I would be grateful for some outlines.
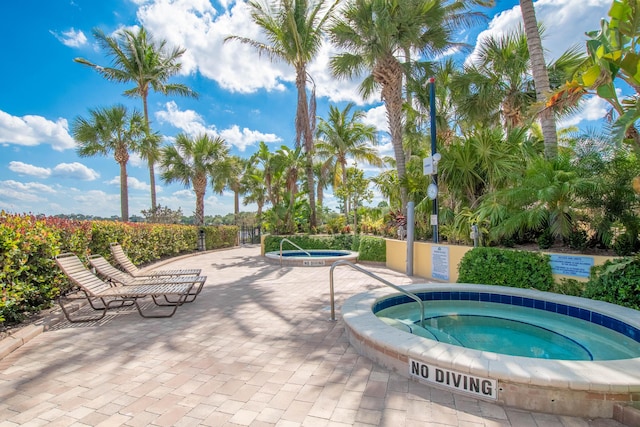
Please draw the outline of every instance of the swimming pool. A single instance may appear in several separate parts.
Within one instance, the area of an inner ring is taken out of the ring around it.
[[[525,357],[466,347],[402,332],[379,319],[374,313],[394,305],[389,298],[405,298],[384,288],[349,297],[342,307],[342,315],[350,342],[359,353],[388,368],[416,381],[501,404],[522,409],[585,417],[612,417],[614,403],[628,403],[640,400],[640,357],[618,358],[603,360],[578,360]],[[422,284],[404,288],[416,294],[431,295],[431,300],[425,303],[426,314],[432,301],[461,301],[465,298],[501,305],[510,310],[516,307],[535,309],[541,314],[553,313],[563,320],[570,318],[581,319],[597,326],[622,332],[626,338],[640,342],[640,312],[602,302],[526,289],[507,288],[495,286],[463,284]]]
[[[354,262],[357,260],[358,252],[343,250],[315,249],[307,250],[286,250],[282,251],[282,258],[280,251],[266,252],[265,257],[271,261],[277,261],[283,265],[306,266],[325,266],[342,259]]]
[[[467,348],[525,357],[565,360],[613,360],[640,357],[640,332],[629,325],[621,324],[615,329],[587,320],[576,311],[576,317],[535,308],[535,301],[530,299],[527,306],[482,301],[480,293],[453,293],[434,292],[418,294],[421,299],[428,301],[423,326],[419,325],[419,305],[407,297],[394,297],[378,302],[372,310],[382,321],[401,330],[434,340]],[[628,335],[621,333],[622,329],[628,329]],[[492,294],[482,294],[488,299]]]

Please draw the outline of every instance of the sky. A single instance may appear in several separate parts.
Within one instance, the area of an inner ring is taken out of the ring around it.
[[[107,217],[120,215],[119,166],[112,157],[78,157],[71,129],[74,118],[89,117],[89,110],[121,104],[142,111],[142,100],[122,95],[132,85],[106,81],[95,70],[72,61],[78,56],[108,67],[111,61],[97,45],[92,31],[97,28],[110,35],[123,28],[132,29],[143,25],[156,41],[166,40],[169,46],[185,47],[181,72],[169,81],[186,85],[200,94],[197,99],[151,93],[148,99],[151,128],[163,135],[166,145],[179,133],[195,136],[204,132],[224,138],[234,156],[247,157],[256,151],[259,141],[265,141],[273,152],[282,145],[293,146],[296,97],[293,69],[288,65],[261,57],[249,46],[236,42],[223,42],[228,35],[238,35],[261,41],[264,37],[251,19],[246,2],[230,0],[23,0],[0,2],[0,39],[4,40],[0,78],[0,209],[10,213],[57,214],[79,214]],[[584,48],[586,31],[598,30],[612,0],[539,0],[534,2],[537,18],[546,28],[543,41],[547,63],[575,44]],[[326,42],[308,70],[316,84],[319,117],[325,117],[330,105],[344,106],[346,102],[353,102],[366,113],[365,121],[379,129],[379,151],[381,155],[393,155],[387,128],[385,112],[379,96],[364,101],[358,94],[358,81],[335,80],[330,74],[328,63],[337,50]],[[506,33],[522,24],[518,0],[497,0],[495,8],[485,11],[489,18],[486,23],[461,33],[458,39],[474,46],[484,37]],[[129,215],[137,215],[150,207],[149,173],[146,163],[133,154],[127,166],[129,190]],[[156,172],[157,203],[191,216],[195,209],[195,193],[182,185],[164,183]],[[578,114],[561,124],[592,128],[597,127],[606,111],[604,102],[594,97]],[[205,215],[225,215],[233,212],[233,194],[215,194],[209,186],[205,198]],[[324,203],[335,209],[338,201],[329,194]],[[247,205],[240,210],[255,211],[255,206]]]

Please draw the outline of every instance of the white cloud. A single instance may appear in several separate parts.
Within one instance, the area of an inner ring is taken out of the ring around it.
[[[387,110],[384,104],[371,108],[365,112],[365,116],[362,120],[363,123],[367,125],[375,126],[376,130],[380,132],[389,132],[388,125]]]
[[[584,48],[586,39],[585,31],[599,30],[601,18],[606,17],[611,4],[611,0],[538,0],[534,4],[537,21],[543,24],[545,31],[542,42],[545,52],[546,61],[549,62],[557,58],[565,51],[574,45],[578,45]],[[522,24],[522,17],[519,4],[510,9],[504,11],[494,17],[490,23],[488,29],[479,34],[478,41],[491,36],[499,36],[512,31]],[[478,43],[476,48],[468,60],[471,60],[477,56]]]
[[[10,170],[21,175],[26,175],[35,176],[39,178],[59,177],[60,178],[75,179],[85,181],[91,181],[96,179],[100,176],[98,172],[78,162],[68,163],[61,163],[55,166],[53,169],[40,167],[17,161],[12,161],[9,165]]]
[[[209,0],[157,0],[144,3],[137,12],[138,18],[148,31],[159,39],[165,39],[171,45],[185,47],[187,52],[181,58],[183,72],[187,74],[198,71],[204,76],[216,81],[223,88],[233,92],[252,93],[259,89],[274,90],[284,90],[283,81],[293,81],[294,77],[292,68],[279,62],[272,63],[267,57],[259,57],[254,48],[236,41],[223,42],[227,36],[236,35],[258,40],[263,37],[259,29],[252,21],[248,7],[244,2],[223,2],[224,8],[231,4],[231,8],[218,13]]]
[[[51,176],[51,169],[47,168],[44,168],[28,164],[18,161],[11,161],[9,164],[9,169],[14,172],[20,175],[25,175],[34,176],[40,178],[47,178]]]
[[[61,163],[57,165],[53,168],[52,175],[53,176],[70,179],[74,179],[86,181],[92,181],[99,178],[100,174],[96,171],[82,164],[77,162],[71,163]]]
[[[51,187],[43,184],[32,182],[24,183],[13,180],[6,180],[4,181],[0,181],[0,201],[7,203],[16,202],[21,203],[27,203],[40,202],[46,199],[44,194],[52,194],[57,192]]]
[[[229,128],[222,130],[218,130],[214,125],[206,125],[203,118],[196,112],[192,110],[180,110],[174,101],[170,101],[165,104],[166,110],[159,111],[155,114],[160,123],[168,123],[184,132],[192,137],[202,134],[208,134],[214,137],[222,137],[227,143],[236,147],[243,153],[248,146],[252,146],[261,141],[268,142],[278,142],[283,139],[272,133],[264,133],[246,128],[240,129],[239,125],[233,125]]]
[[[75,143],[68,131],[68,123],[66,119],[60,117],[55,123],[40,116],[28,115],[21,117],[17,117],[0,110],[0,143],[5,143],[26,146],[36,146],[42,144],[50,144],[54,150],[61,151],[75,147]]]
[[[87,39],[85,35],[81,30],[77,31],[73,28],[72,28],[67,31],[63,31],[62,34],[52,31],[49,32],[56,37],[60,42],[69,47],[79,47],[87,44]]]
[[[150,191],[150,184],[149,184],[129,175],[127,178],[128,189],[133,190],[139,190]],[[111,185],[115,185],[120,186],[120,175],[114,177],[114,178],[110,180],[105,182],[106,184]],[[156,185],[156,190],[158,193],[158,189],[162,189]]]
[[[592,96],[583,103],[580,111],[570,117],[563,120],[558,123],[559,128],[574,126],[586,120],[587,121],[600,120],[606,115],[611,107],[609,103],[608,103],[598,96]]]
[[[243,128],[241,132],[238,125],[233,125],[232,127],[221,131],[220,136],[228,143],[238,148],[243,153],[248,146],[252,146],[261,141],[268,143],[279,142],[283,140],[274,134],[265,134],[258,131],[253,131],[247,128]]]

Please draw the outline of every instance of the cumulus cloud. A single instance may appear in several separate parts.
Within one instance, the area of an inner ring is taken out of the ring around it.
[[[209,1],[197,0],[156,0],[142,4],[137,13],[138,19],[147,29],[159,39],[165,39],[169,44],[186,48],[186,52],[181,59],[183,72],[187,74],[199,71],[202,75],[215,81],[222,87],[232,92],[251,93],[259,89],[274,90],[284,90],[283,82],[292,82],[294,78],[293,70],[288,66],[279,62],[272,62],[266,57],[259,57],[254,48],[236,41],[223,42],[225,38],[232,35],[242,36],[255,40],[263,40],[261,32],[251,19],[249,9],[245,2],[223,2],[223,10],[220,14]]]
[[[150,184],[149,184],[131,176],[127,176],[127,182],[128,188],[134,190],[139,190],[150,191]],[[111,185],[115,185],[120,186],[120,175],[114,177],[114,178],[110,180],[105,182],[106,184]],[[160,187],[156,186],[156,192]]]
[[[49,186],[39,183],[32,182],[26,183],[20,182],[13,180],[6,180],[4,181],[0,181],[0,201],[8,204],[12,204],[16,202],[20,203],[24,202],[27,203],[40,202],[45,200],[45,194],[51,194],[56,193],[55,189]]]
[[[611,107],[610,104],[605,101],[601,98],[596,96],[592,96],[583,103],[580,111],[570,117],[565,119],[558,123],[558,127],[560,128],[573,126],[585,120],[590,121],[602,119]]]
[[[272,133],[264,133],[246,128],[240,129],[239,125],[233,125],[227,129],[219,130],[214,125],[207,125],[202,117],[196,112],[192,110],[180,110],[174,101],[170,101],[165,104],[166,109],[157,112],[156,117],[160,123],[167,123],[181,130],[185,133],[192,137],[202,134],[208,134],[214,137],[221,137],[229,144],[244,152],[248,146],[252,146],[261,141],[268,142],[278,142],[283,139]]]
[[[384,104],[369,109],[365,112],[365,116],[362,120],[363,124],[374,126],[378,132],[389,132],[388,125],[388,121],[386,108]]]
[[[61,163],[55,166],[52,171],[52,176],[61,177],[59,178],[75,179],[85,181],[92,181],[96,179],[100,176],[98,172],[78,162],[71,163]]]
[[[51,34],[55,36],[58,40],[66,46],[71,47],[79,47],[87,44],[87,38],[81,30],[77,31],[72,27],[70,30],[64,31],[60,34],[54,31],[50,31]]]
[[[85,181],[91,181],[96,179],[99,177],[99,173],[92,169],[78,162],[68,163],[61,163],[52,168],[44,168],[17,161],[13,161],[8,164],[10,170],[21,175],[27,175],[45,179],[51,177],[55,177],[73,179]]]
[[[9,169],[14,172],[20,175],[27,175],[36,177],[41,178],[47,178],[51,176],[51,169],[48,168],[44,168],[28,164],[18,161],[11,161],[9,164]]]
[[[601,18],[606,17],[611,4],[611,0],[587,0],[583,1],[565,0],[539,0],[534,3],[538,24],[542,23],[545,28],[542,43],[546,51],[545,56],[547,63],[557,58],[565,51],[575,45],[584,47],[586,39],[585,30],[599,30]],[[492,36],[496,37],[510,32],[523,25],[520,6],[516,5],[511,9],[506,10],[495,16],[489,24],[488,29],[478,34],[478,42]],[[478,44],[468,60],[474,60],[477,56]]]
[[[26,115],[22,117],[17,117],[0,110],[0,143],[12,144],[24,146],[35,146],[43,144],[50,144],[55,151],[62,151],[76,147],[75,143],[69,132],[69,128],[67,120],[63,118],[58,119],[54,122],[40,116],[32,115]]]

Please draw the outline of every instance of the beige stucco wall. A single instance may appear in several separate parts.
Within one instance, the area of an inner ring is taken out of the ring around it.
[[[414,242],[413,267],[413,276],[422,277],[428,279],[434,279],[432,260],[434,246],[444,248],[448,251],[448,276],[447,282],[456,282],[458,278],[458,268],[461,260],[465,253],[474,248],[469,246],[448,245],[444,245],[425,242]],[[391,239],[386,239],[386,266],[396,271],[407,272],[407,250],[406,241]],[[601,265],[608,260],[613,259],[613,257],[598,256],[579,254],[556,254],[571,257],[592,258],[594,266]],[[563,278],[568,278],[586,282],[589,278],[574,276],[554,274],[554,280],[559,281]],[[554,255],[554,253],[548,252],[543,252],[548,255]]]

